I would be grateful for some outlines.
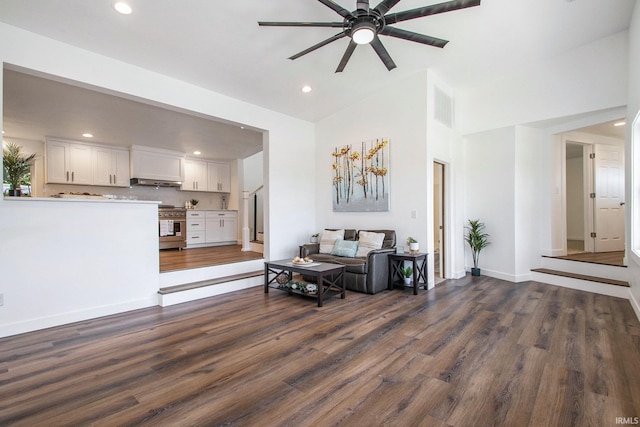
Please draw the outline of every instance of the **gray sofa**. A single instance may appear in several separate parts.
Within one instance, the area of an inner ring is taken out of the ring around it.
[[[346,289],[369,294],[374,294],[388,288],[388,254],[395,253],[396,239],[396,234],[394,230],[362,230],[378,233],[384,233],[385,237],[381,249],[372,250],[366,257],[359,257],[351,258],[319,253],[319,243],[315,243],[305,244],[300,246],[300,257],[308,257],[318,262],[325,262],[345,265],[345,271]],[[344,240],[357,240],[359,231],[352,229],[345,229]],[[314,278],[303,276],[306,281]]]

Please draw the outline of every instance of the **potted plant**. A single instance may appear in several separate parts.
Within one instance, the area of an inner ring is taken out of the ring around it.
[[[195,208],[199,202],[199,200],[197,199],[191,199],[190,201],[192,209],[196,209]]]
[[[313,243],[318,243],[319,239],[319,233],[314,233],[316,234],[312,234],[311,237],[310,242]]]
[[[30,185],[30,168],[36,155],[37,154],[25,155],[21,153],[21,146],[9,141],[3,149],[3,180],[10,184],[9,196],[21,196],[21,184]]]
[[[411,253],[418,253],[419,251],[419,244],[417,240],[412,237],[408,237],[407,240],[407,245],[409,246],[410,252]]]
[[[471,248],[474,266],[471,270],[473,276],[480,276],[480,268],[478,267],[480,251],[490,244],[489,239],[489,234],[484,232],[485,224],[477,220],[469,220],[466,229],[465,241],[468,243]]]
[[[408,266],[400,269],[402,274],[404,277],[404,284],[406,285],[410,285],[413,271],[411,266]]]

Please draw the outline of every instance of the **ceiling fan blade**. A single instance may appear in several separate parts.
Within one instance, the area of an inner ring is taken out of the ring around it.
[[[389,71],[397,67],[396,65],[383,45],[377,35],[370,43],[374,50],[380,58],[388,70]]]
[[[425,35],[393,27],[385,26],[380,34],[394,37],[415,42],[433,46],[436,47],[443,48],[449,41],[430,36]]]
[[[431,5],[409,10],[391,14],[385,16],[385,21],[387,25],[399,22],[413,19],[442,13],[461,9],[480,5],[481,0],[455,0],[447,2]]]
[[[356,5],[356,9],[359,10],[363,10],[367,12],[369,12],[369,0],[357,0]]]
[[[323,4],[332,9],[339,14],[345,18],[347,17],[351,17],[353,16],[350,11],[347,10],[342,7],[331,0],[317,0],[319,1]]]
[[[337,73],[342,72],[345,68],[347,64],[357,45],[353,40],[351,40],[338,66],[335,72]]]
[[[401,0],[384,0],[374,8],[380,15],[384,15]]]
[[[325,27],[342,28],[345,24],[342,22],[271,22],[259,21],[258,24],[260,26],[276,26],[299,27]]]
[[[289,59],[294,60],[313,51],[330,43],[346,36],[345,32],[341,32],[317,44],[298,53],[288,58]]]

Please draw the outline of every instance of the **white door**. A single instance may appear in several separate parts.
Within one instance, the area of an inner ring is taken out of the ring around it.
[[[620,251],[624,250],[624,214],[623,210],[624,194],[624,158],[623,147],[595,144],[594,184],[595,192],[594,211],[595,233],[595,252],[601,252]]]

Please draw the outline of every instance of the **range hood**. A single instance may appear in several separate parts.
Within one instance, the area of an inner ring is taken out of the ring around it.
[[[131,178],[130,181],[130,185],[135,186],[143,186],[164,187],[181,187],[182,182],[180,181],[157,180],[138,178]]]

